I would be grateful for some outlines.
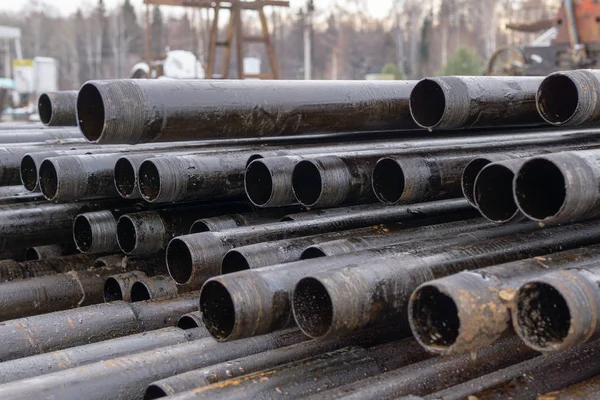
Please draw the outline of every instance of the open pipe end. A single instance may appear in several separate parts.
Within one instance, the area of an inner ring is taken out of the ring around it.
[[[58,174],[55,166],[53,162],[49,160],[45,160],[40,164],[39,175],[39,181],[42,193],[46,199],[50,200],[54,200],[57,196],[59,183],[58,180]]]
[[[150,400],[157,399],[169,396],[167,392],[157,385],[152,384],[148,386],[144,395],[144,400]]]
[[[273,196],[273,181],[270,170],[260,159],[249,164],[246,169],[244,181],[246,193],[251,202],[256,205],[262,207],[268,204]]]
[[[135,224],[131,218],[126,215],[124,215],[119,218],[117,225],[117,241],[119,246],[124,253],[130,254],[136,250],[137,244],[137,230]]]
[[[482,215],[491,221],[500,223],[509,221],[514,218],[518,210],[513,194],[513,184],[514,174],[510,169],[498,164],[494,164],[486,167],[482,170],[476,179],[474,191],[475,202]]]
[[[110,277],[106,279],[104,286],[104,302],[122,301],[124,298],[123,294],[122,289],[118,281],[114,277]]]
[[[571,312],[565,299],[558,290],[548,283],[540,282],[530,282],[519,289],[516,300],[516,307],[513,313],[516,331],[525,343],[532,348],[539,351],[549,350],[556,346],[560,346],[568,336],[571,325]]]
[[[579,93],[577,87],[571,78],[565,75],[559,73],[553,74],[545,78],[540,85],[537,94],[537,107],[540,114],[548,123],[555,125],[561,125],[569,122],[574,115],[579,105]]]
[[[464,196],[470,204],[475,205],[475,198],[474,194],[475,182],[480,172],[488,165],[492,162],[490,159],[481,157],[473,160],[467,164],[463,172],[461,179],[461,183],[462,191]]]
[[[327,255],[322,248],[321,250],[320,245],[313,245],[309,247],[308,247],[303,251],[301,255],[300,260],[304,260],[320,258],[328,256]]]
[[[444,92],[441,86],[433,80],[429,79],[423,79],[416,84],[411,93],[409,103],[411,115],[416,123],[423,128],[431,129],[437,126],[441,121],[444,116],[446,105],[446,100]]]
[[[188,330],[197,328],[201,327],[200,321],[188,314],[181,316],[177,323],[177,327],[184,330]]]
[[[250,269],[250,265],[247,259],[243,254],[236,250],[231,250],[225,254],[222,261],[221,274],[228,274],[232,273],[246,270]]]
[[[434,286],[424,285],[416,290],[413,294],[411,299],[409,311],[411,325],[414,334],[422,344],[433,348],[448,347],[454,344],[459,334],[460,322],[456,305],[452,298],[442,292]]]
[[[105,120],[105,108],[101,93],[95,85],[90,83],[86,83],[81,88],[77,97],[77,114],[78,124],[80,129],[86,138],[90,141],[95,141],[99,140],[102,134]]]
[[[292,183],[293,191],[299,203],[309,207],[315,205],[319,200],[321,196],[323,188],[322,185],[321,173],[319,169],[314,163],[309,160],[303,160],[295,166],[292,176]]]
[[[25,261],[33,261],[40,260],[41,258],[39,253],[35,247],[30,247],[32,248],[28,248],[25,253]]]
[[[186,243],[182,240],[178,238],[173,238],[168,246],[166,256],[167,262],[167,266],[170,276],[179,284],[186,284],[191,279],[193,270],[193,261],[191,252]]]
[[[38,113],[40,117],[41,122],[45,125],[49,125],[52,119],[52,102],[49,96],[44,93],[39,97],[38,102]]]
[[[20,170],[20,175],[21,181],[25,188],[29,191],[35,191],[38,185],[38,172],[36,164],[32,156],[30,155],[26,155],[21,159]]]
[[[236,316],[233,301],[229,292],[225,286],[219,282],[215,281],[208,281],[202,288],[199,302],[203,320],[208,330],[212,336],[220,340],[225,340],[230,337],[233,332]]]
[[[515,199],[520,210],[528,217],[534,220],[541,221],[556,216],[563,207],[566,200],[566,180],[561,171],[552,161],[542,158],[534,158],[527,162],[522,166],[517,174],[514,185],[514,191]]]
[[[73,229],[73,235],[75,243],[77,247],[82,253],[86,253],[90,252],[93,246],[93,232],[92,227],[88,218],[84,215],[80,215],[75,218]]]
[[[331,328],[333,317],[333,306],[331,298],[326,288],[318,279],[308,277],[300,280],[296,285],[293,296],[293,312],[296,322],[301,330],[310,337],[314,338],[318,338],[327,334]]]
[[[372,187],[375,194],[381,203],[393,204],[397,203],[401,200],[405,185],[405,180],[403,171],[400,165],[392,158],[383,158],[377,162],[372,175]]]
[[[161,184],[160,173],[155,163],[150,160],[146,160],[141,165],[139,169],[138,183],[142,197],[146,200],[151,202],[156,200],[159,197],[161,189]]]
[[[131,288],[131,302],[136,302],[150,300],[152,297],[148,288],[143,282],[138,281],[133,284]]]
[[[123,157],[118,160],[115,165],[114,174],[114,180],[117,191],[123,198],[128,198],[132,197],[135,193],[137,185],[137,180],[136,171],[134,167],[131,162],[127,158]]]
[[[198,220],[193,223],[190,229],[189,234],[201,233],[206,232],[210,232],[212,229],[207,223],[202,220]]]

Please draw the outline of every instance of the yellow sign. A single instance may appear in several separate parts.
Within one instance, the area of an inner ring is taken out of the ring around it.
[[[33,59],[15,59],[12,64],[14,68],[23,67],[33,67]]]

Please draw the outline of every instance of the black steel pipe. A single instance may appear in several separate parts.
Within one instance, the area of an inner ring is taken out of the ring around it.
[[[180,284],[193,283],[202,283],[211,277],[219,274],[222,258],[231,248],[267,241],[318,234],[328,230],[344,230],[375,225],[383,223],[404,221],[465,211],[468,207],[468,203],[462,199],[425,204],[414,207],[405,207],[359,206],[302,215],[287,215],[284,219],[298,219],[294,221],[287,221],[248,227],[242,227],[222,232],[207,232],[177,237],[170,242],[167,251],[167,263],[170,275]],[[312,219],[315,215],[321,218]]]
[[[0,324],[0,337],[5,345],[0,348],[0,362],[96,342],[176,325],[177,321],[180,316],[197,308],[198,300],[197,296],[190,294],[174,299],[133,303],[119,302],[105,303],[6,321]]]
[[[37,128],[0,131],[0,143],[5,145],[16,144],[23,144],[27,143],[28,145],[50,141],[67,141],[71,139],[75,139],[74,141],[83,143],[82,139],[85,139],[79,129],[75,127],[62,127],[54,129],[41,129]]]
[[[315,82],[287,81],[256,82],[250,81],[230,81],[210,82],[201,80],[182,82],[151,80],[113,80],[109,81],[90,81],[83,85],[79,93],[77,107],[80,128],[88,140],[103,143],[130,143],[190,140],[209,138],[261,137],[380,129],[403,129],[416,127],[409,114],[408,99],[415,81],[378,82],[373,81]],[[317,101],[314,93],[319,93]]]
[[[541,125],[543,121],[536,108],[536,93],[542,81],[543,77],[500,77],[496,76],[476,77],[469,77],[450,76],[423,79],[416,84],[410,95],[410,112],[415,122],[420,126],[427,129],[451,129],[481,127],[514,126]]]
[[[284,209],[264,211],[248,213],[224,215],[200,219],[194,222],[189,231],[189,234],[207,232],[217,232],[244,226],[260,225],[260,224],[276,222],[290,212],[289,208]]]
[[[132,271],[128,272],[112,275],[107,278],[104,283],[104,302],[119,301],[131,302],[131,292],[133,284],[142,280],[149,279],[146,273],[141,271]]]
[[[132,302],[137,302],[147,300],[152,300],[164,298],[172,298],[177,296],[180,292],[176,283],[172,278],[162,275],[161,275],[150,278],[140,279],[133,283],[130,290],[130,298]]]
[[[11,204],[34,201],[45,200],[41,192],[31,193],[25,189],[22,185],[12,185],[10,186],[0,186],[0,205]]]
[[[600,167],[598,163],[600,156],[600,150],[589,150],[585,151],[564,152],[534,157],[527,160],[517,173],[514,183],[514,196],[520,210],[530,219],[547,223],[556,223],[593,217],[598,215],[600,208]]]
[[[200,329],[184,330],[173,327],[169,327],[153,331],[136,334],[95,343],[78,346],[67,349],[17,359],[0,363],[0,384],[21,380],[90,364],[100,361],[156,349],[203,338],[205,332]]]
[[[503,236],[498,227],[473,233],[473,241],[468,244],[449,246],[444,249],[425,250],[410,254],[400,255],[369,264],[311,274],[300,280],[294,289],[293,304],[294,316],[299,327],[308,335],[315,338],[327,338],[395,318],[405,321],[410,294],[421,284],[427,281],[453,274],[465,269],[475,269],[597,243],[600,233],[600,222],[594,222]]]
[[[74,90],[67,91],[47,92],[42,94],[38,100],[38,112],[41,122],[47,126],[77,126],[77,121],[76,108],[78,91]]]
[[[79,271],[89,269],[93,265],[95,258],[85,255],[78,254],[63,257],[40,260],[30,260],[19,262],[12,260],[4,260],[0,261],[0,281],[4,282],[8,281],[53,275],[73,271]]]
[[[208,338],[193,341],[95,363],[38,377],[0,385],[0,397],[18,399],[47,397],[71,399],[80,398],[91,400],[105,400],[114,399],[116,395],[126,399],[142,399],[147,386],[154,381],[195,369],[252,354],[256,354],[271,349],[290,345],[306,339],[295,330],[278,332],[273,334],[229,343],[224,345]]]
[[[538,277],[550,270],[579,267],[600,261],[600,246],[596,245],[588,247],[560,252],[471,271],[464,271],[457,274],[425,283],[413,292],[408,308],[410,324],[414,335],[429,352],[441,354],[454,354],[476,351],[495,342],[511,331],[511,310],[515,293],[520,286],[533,277]]]
[[[74,220],[73,229],[73,238],[78,250],[85,254],[104,253],[116,252],[120,250],[117,240],[117,219],[114,217],[120,215],[119,211],[103,210],[78,215]]]

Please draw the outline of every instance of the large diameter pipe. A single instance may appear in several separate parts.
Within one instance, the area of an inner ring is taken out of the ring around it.
[[[113,80],[109,81],[90,81],[83,85],[79,93],[77,104],[79,127],[88,140],[103,143],[126,143],[157,142],[221,138],[281,136],[327,132],[414,128],[414,124],[409,115],[408,98],[415,81],[380,82],[370,81],[321,82],[273,81],[266,85],[260,82],[244,81],[232,81],[210,82],[205,81]],[[314,96],[319,92],[318,101]]]
[[[545,121],[554,125],[573,125],[590,124],[600,120],[600,105],[594,93],[600,88],[600,76],[596,70],[577,70],[575,71],[561,71],[548,75],[541,83],[536,96],[538,111]]]
[[[520,210],[530,219],[546,223],[558,223],[597,216],[600,209],[600,164],[600,150],[588,150],[586,151],[564,152],[534,157],[526,161],[516,175],[514,183],[514,196]]]
[[[356,265],[372,265],[380,260],[386,261],[400,258],[405,254],[426,249],[434,249],[438,252],[452,244],[461,243],[469,243],[491,237],[514,234],[518,232],[536,230],[535,223],[513,225],[473,232],[448,239],[411,242],[316,260],[307,260],[244,271],[212,278],[205,283],[201,291],[200,306],[205,323],[212,335],[220,340],[234,340],[238,338],[269,332],[291,324],[293,320],[290,308],[295,285],[302,278],[321,271],[343,269]]]
[[[203,331],[198,329],[192,330],[184,330],[174,327],[169,327],[153,331],[136,334],[95,343],[78,346],[67,349],[26,357],[0,363],[0,384],[21,380],[90,364],[100,361],[156,349],[203,338]]]
[[[276,348],[291,345],[306,339],[296,331],[289,330],[263,336],[229,343],[224,345],[211,338],[207,338],[99,362],[38,377],[10,383],[0,386],[0,397],[18,399],[46,397],[63,398],[85,398],[91,400],[108,400],[117,397],[132,399],[142,399],[147,386],[157,380],[210,365]]]
[[[434,279],[453,274],[465,269],[474,269],[587,245],[594,244],[600,233],[600,223],[593,222],[501,237],[468,244],[449,246],[442,251],[438,249],[421,251],[414,254],[406,254],[365,265],[355,265],[349,268],[326,271],[310,275],[299,281],[294,290],[293,305],[294,316],[299,327],[308,335],[314,338],[327,338],[395,318],[403,321],[407,319],[407,310],[410,294],[421,284]]]
[[[290,210],[289,208],[279,210],[265,211],[237,214],[232,214],[206,218],[202,218],[194,222],[189,231],[189,234],[207,232],[217,232],[244,226],[260,225],[260,224],[276,222],[288,214]]]
[[[543,121],[536,109],[536,93],[543,77],[467,77],[451,76],[423,79],[416,84],[410,95],[410,111],[415,122],[420,126],[429,130],[438,129],[455,129],[462,128],[508,126],[540,125]]]
[[[76,107],[78,91],[74,90],[68,91],[46,92],[41,95],[38,100],[38,113],[43,124],[47,126],[77,126],[77,122]]]
[[[96,342],[176,325],[177,321],[180,316],[197,308],[198,298],[193,295],[185,295],[174,299],[133,303],[119,302],[106,303],[82,307],[71,310],[61,311],[6,321],[0,324],[0,337],[5,345],[0,350],[0,361],[5,361]]]
[[[563,352],[536,357],[513,365],[438,392],[430,394],[426,399],[431,400],[462,400],[466,398],[476,398],[480,400],[505,399],[507,394],[516,399],[534,399],[541,394],[556,390],[593,377],[600,374],[600,366],[597,361],[600,356],[600,342],[596,341]],[[510,354],[506,352],[506,357]]]
[[[600,245],[587,247],[541,256],[471,271],[464,271],[457,274],[425,283],[413,292],[408,308],[409,320],[414,336],[430,352],[445,355],[476,351],[495,342],[511,330],[511,310],[515,293],[526,281],[550,271],[567,267],[577,268],[598,262],[600,258]]]
[[[539,351],[552,352],[567,349],[576,345],[597,339],[600,335],[600,326],[596,321],[598,314],[596,307],[600,304],[600,292],[597,286],[600,282],[600,269],[594,265],[589,265],[552,272],[529,280],[520,287],[515,296],[512,312],[514,329],[527,345]]]
[[[233,248],[265,241],[281,240],[287,238],[318,234],[328,230],[344,230],[369,226],[383,223],[404,221],[449,214],[464,211],[469,208],[467,202],[463,200],[453,200],[449,201],[425,204],[414,207],[383,207],[379,206],[361,207],[352,207],[315,214],[292,216],[285,217],[290,219],[297,218],[301,220],[289,221],[246,227],[242,227],[221,232],[207,232],[177,237],[170,242],[167,251],[167,263],[170,275],[180,284],[201,283],[211,277],[219,274],[222,258],[226,252]],[[311,219],[314,215],[321,215],[321,218]]]

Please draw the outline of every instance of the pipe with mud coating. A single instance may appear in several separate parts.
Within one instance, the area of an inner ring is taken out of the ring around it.
[[[385,261],[399,259],[405,254],[428,249],[439,252],[450,244],[475,242],[486,238],[537,230],[535,223],[517,224],[479,231],[441,240],[437,238],[426,241],[406,243],[315,260],[307,260],[286,264],[276,265],[214,277],[206,282],[201,290],[200,309],[207,327],[213,336],[221,340],[230,340],[272,331],[288,325],[292,323],[291,304],[294,287],[298,281],[311,274],[323,271],[342,269],[356,265],[371,265],[377,261]]]
[[[100,361],[133,354],[205,338],[208,333],[201,329],[184,330],[174,327],[168,327],[153,331],[136,334],[95,343],[87,344],[53,352],[21,358],[0,363],[0,384],[21,380],[94,363]]]
[[[500,232],[494,236],[488,235],[489,240],[475,240],[468,244],[453,245],[442,249],[426,250],[342,269],[314,273],[301,279],[294,288],[293,305],[294,316],[299,327],[310,337],[323,339],[394,319],[407,320],[407,310],[410,294],[422,283],[468,269],[475,269],[597,243],[600,233],[600,222],[594,222],[503,236]],[[473,233],[480,236],[486,230]]]
[[[80,90],[77,102],[77,110],[80,129],[88,140],[103,143],[125,143],[160,142],[217,138],[232,138],[282,136],[306,134],[383,129],[411,129],[416,127],[409,114],[408,98],[415,81],[380,82],[372,81],[317,82],[273,81],[268,83],[248,81],[229,81],[211,82],[199,80],[180,81],[154,80],[109,80],[105,81],[88,81]],[[315,93],[320,94],[316,100]]]
[[[246,213],[242,214],[234,214],[203,218],[194,222],[189,231],[189,234],[207,232],[217,232],[244,226],[260,225],[260,224],[276,222],[290,212],[290,208],[283,208],[285,209]]]
[[[471,271],[464,271],[457,274],[425,283],[413,292],[408,308],[410,324],[415,338],[430,352],[447,355],[478,350],[498,340],[511,330],[511,316],[512,301],[518,288],[529,279],[543,275],[549,270],[579,267],[600,261],[600,245],[586,247],[560,252]]]
[[[139,271],[133,271],[112,275],[107,278],[104,284],[104,302],[119,301],[131,302],[131,291],[133,284],[142,280],[149,279],[145,272]]]
[[[77,122],[76,107],[78,91],[74,90],[68,91],[45,92],[38,98],[38,113],[43,124],[47,126],[77,126]]]
[[[49,374],[43,376],[0,385],[0,397],[18,399],[46,397],[75,399],[80,398],[91,400],[108,400],[117,397],[128,399],[142,399],[147,386],[157,380],[203,367],[276,348],[288,346],[307,339],[296,330],[287,330],[259,337],[242,340],[225,344],[219,343],[211,338],[206,338],[103,361]]]
[[[12,320],[3,322],[0,326],[0,338],[5,345],[0,348],[0,361],[5,361],[96,342],[176,325],[178,319],[181,315],[197,309],[198,301],[197,294],[186,294],[175,299],[129,303],[119,301],[99,304]]]
[[[462,128],[485,127],[541,125],[543,121],[536,108],[536,93],[542,81],[543,77],[500,77],[494,76],[474,77],[449,76],[423,79],[416,84],[410,95],[410,112],[415,122],[420,126],[429,130],[438,129],[452,130]]]
[[[349,207],[308,214],[288,215],[284,219],[299,219],[295,221],[289,221],[232,229],[221,232],[207,232],[177,237],[170,242],[167,249],[167,263],[170,275],[180,284],[202,283],[211,277],[219,274],[223,255],[232,248],[267,241],[318,234],[324,231],[344,230],[369,226],[385,223],[404,221],[449,214],[468,210],[468,203],[463,200],[451,200],[408,207],[386,207],[374,205]],[[313,219],[315,215],[321,217]]]

